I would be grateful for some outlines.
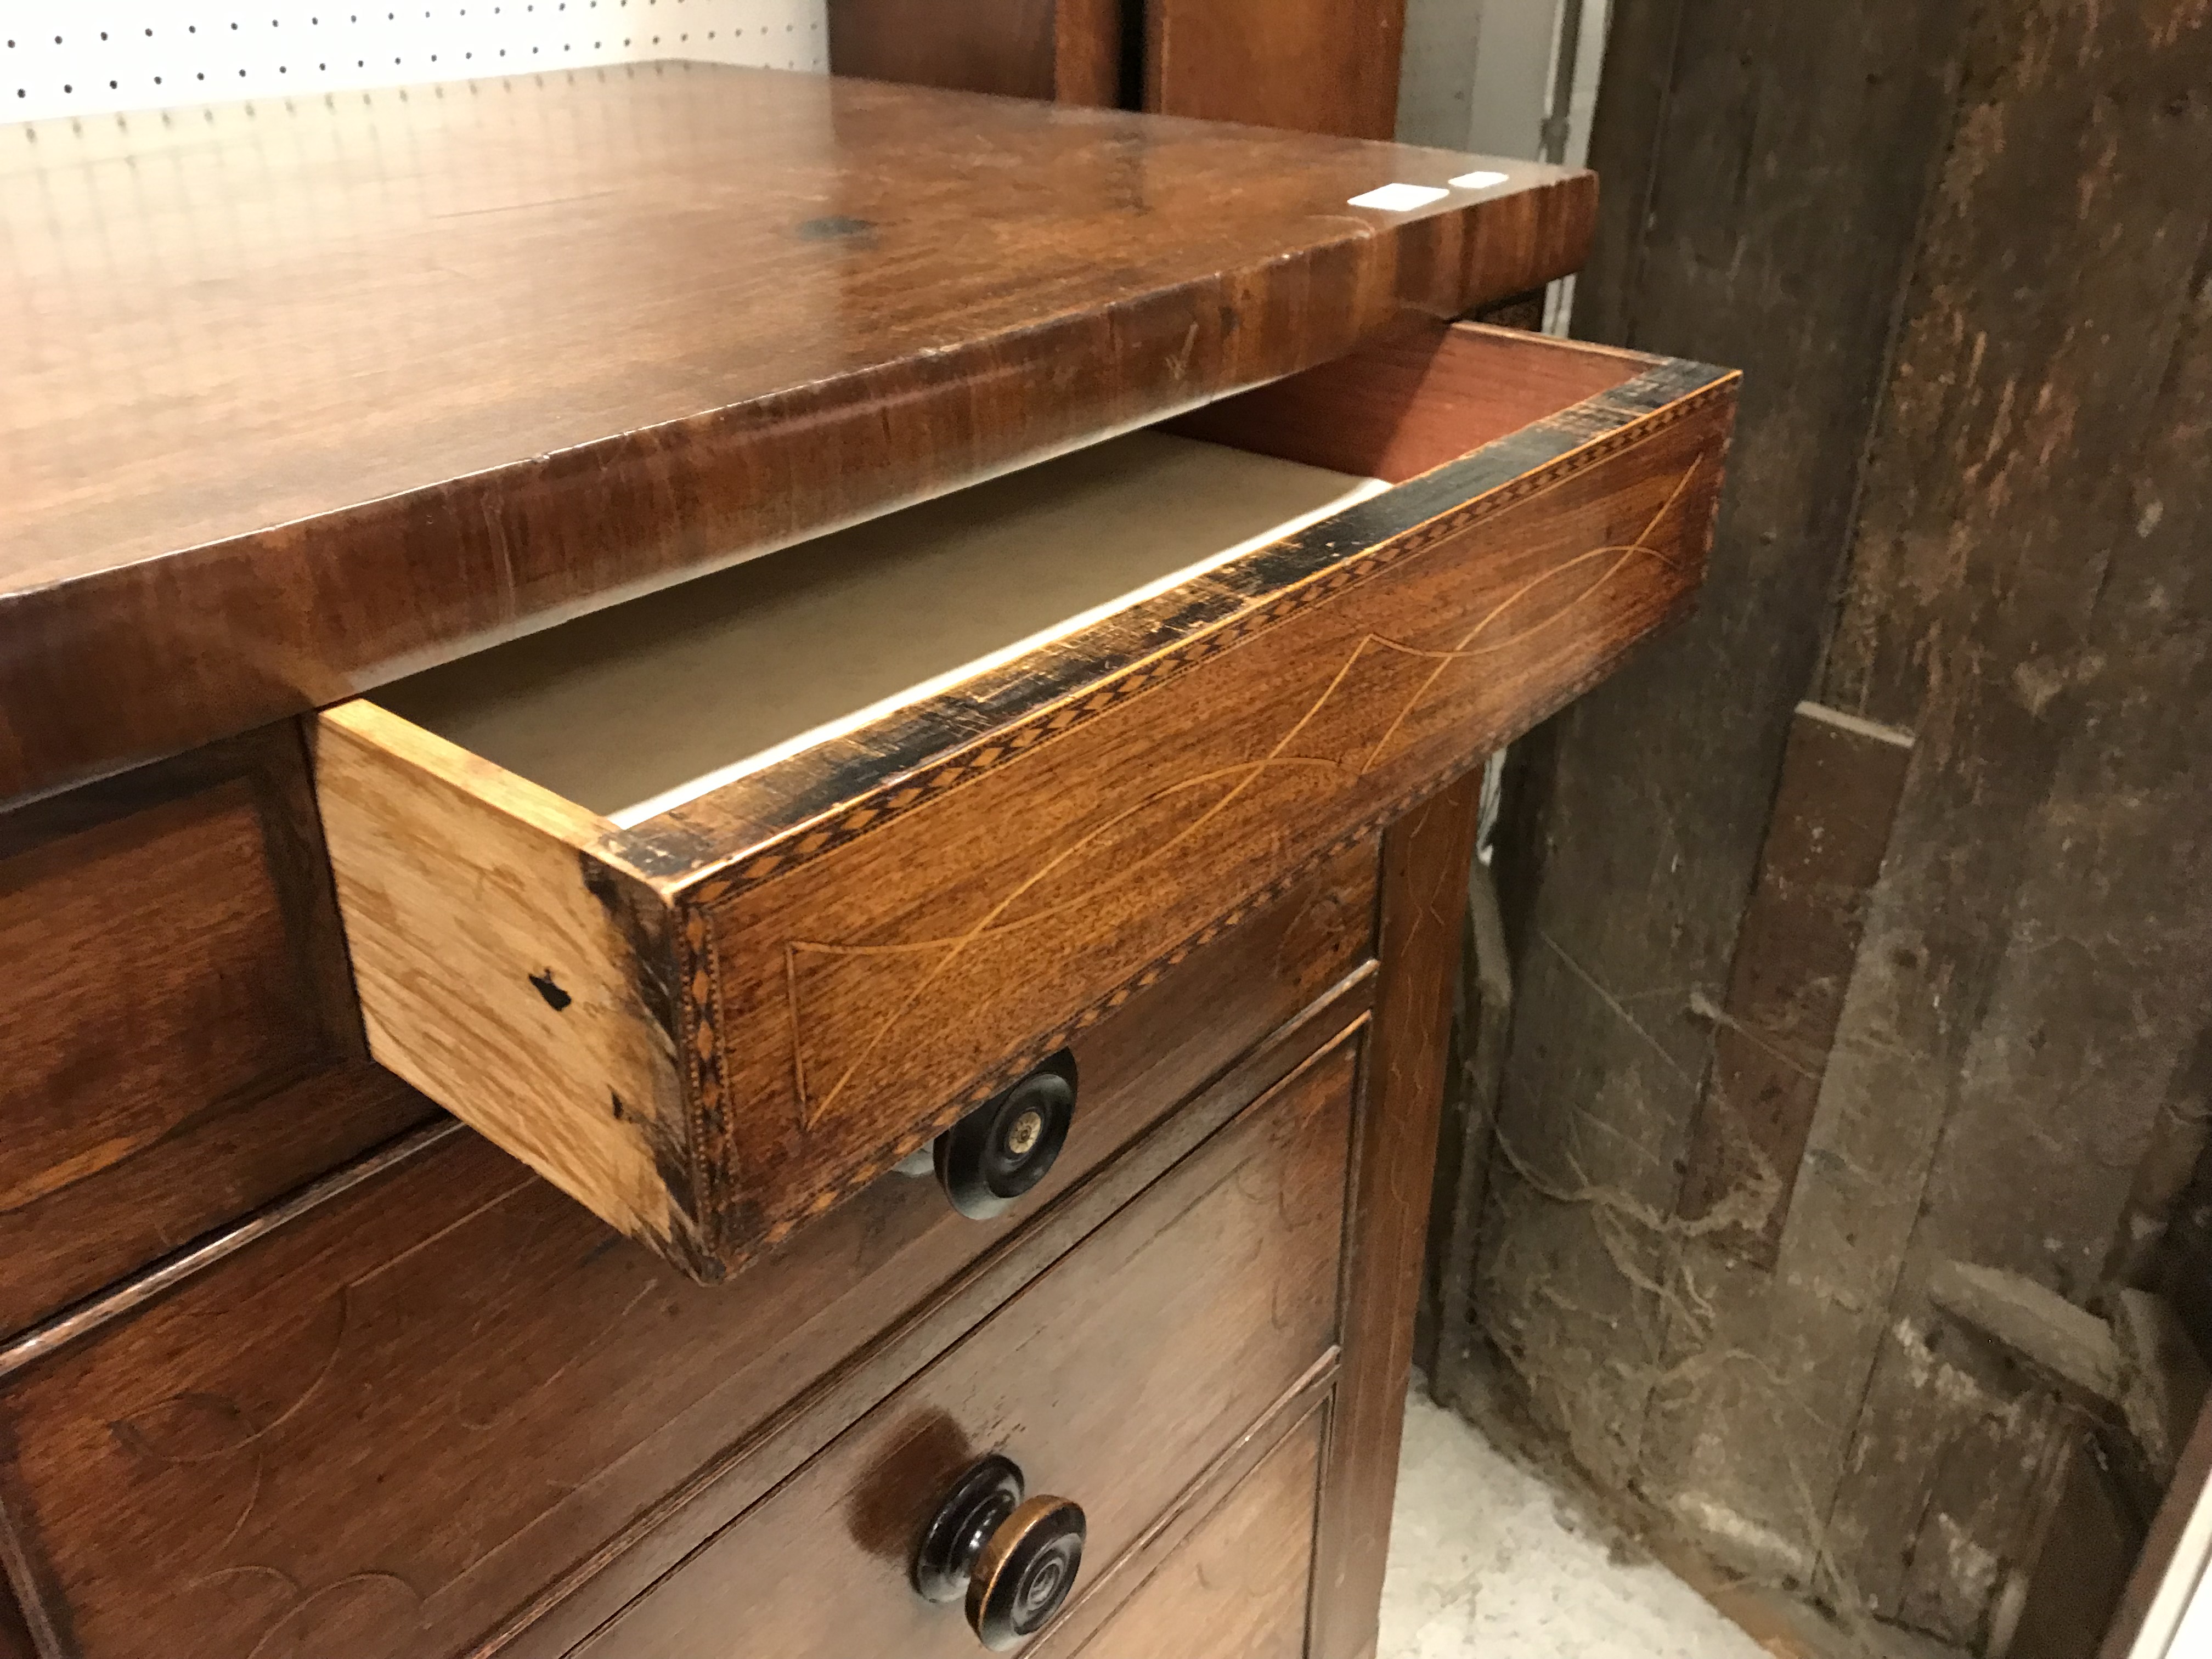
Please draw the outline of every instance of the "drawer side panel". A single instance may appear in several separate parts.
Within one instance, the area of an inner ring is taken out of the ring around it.
[[[317,724],[316,785],[372,1055],[620,1229],[707,1277],[716,1268],[689,1202],[694,1184],[672,1007],[673,951],[665,909],[649,890],[583,850],[604,828],[600,822],[372,704],[357,701],[326,712]]]

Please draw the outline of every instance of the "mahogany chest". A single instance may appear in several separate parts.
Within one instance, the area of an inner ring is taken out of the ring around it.
[[[1359,1658],[1372,1650],[1480,765],[1690,604],[1702,574],[1735,390],[1727,373],[1455,321],[1575,268],[1595,199],[1588,175],[1379,144],[791,75],[669,64],[37,129],[0,169],[17,271],[0,296],[8,486],[0,516],[0,1653],[48,1659],[843,1659],[1001,1650]]]

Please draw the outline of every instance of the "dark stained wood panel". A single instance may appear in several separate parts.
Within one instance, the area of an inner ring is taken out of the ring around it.
[[[577,1659],[691,1659],[740,1628],[755,1650],[787,1659],[849,1659],[856,1653],[967,1659],[976,1642],[957,1608],[923,1602],[907,1580],[914,1540],[950,1481],[982,1454],[1002,1451],[1023,1468],[1031,1492],[1074,1498],[1089,1519],[1084,1578],[1104,1571],[1166,1513],[1192,1480],[1329,1354],[1337,1326],[1336,1280],[1358,1047],[1354,1036],[1331,1048],[1176,1168],[968,1339],[578,1652]],[[823,1617],[823,1592],[836,1595],[835,1619]]]
[[[831,69],[834,74],[1106,107],[1119,102],[1123,0],[830,0],[827,9]]]
[[[13,1333],[434,1113],[432,1104],[367,1059],[323,860],[299,732],[284,724],[0,817],[0,1029],[6,1052],[0,1100],[0,1335]]]
[[[2093,1305],[2168,1122],[2206,1115],[2212,981],[2212,747],[2203,738],[2212,700],[2212,11],[2182,0],[2115,10],[2027,9],[1970,37],[1958,141],[1945,156],[1902,314],[1887,415],[1868,457],[1859,536],[1821,700],[1916,732],[1917,751],[1837,1050],[1852,1070],[1832,1079],[1829,1109],[1856,1128],[1834,1174],[1857,1243],[1895,1276],[1888,1305],[1807,1300],[1869,1367],[1823,1547],[1878,1611],[1969,1643],[1992,1597],[1973,1551],[2013,1562],[2049,1423],[2002,1367],[1975,1367],[1979,1395],[1931,1380],[1896,1331],[1923,1317],[1926,1265],[1948,1258],[2012,1271]],[[1978,1456],[1993,1473],[1978,1492],[1948,1477]],[[1838,1420],[1828,1395],[1807,1394],[1822,1420]]]
[[[533,1658],[564,1650],[941,1346],[1193,1144],[1355,1021],[1371,1000],[1376,854],[1372,843],[1351,851],[1076,1043],[1084,1089],[1066,1152],[1044,1185],[1000,1221],[978,1224],[954,1215],[933,1181],[886,1178],[729,1286],[694,1286],[475,1137],[462,1134],[255,1244],[148,1308],[20,1374],[0,1396],[0,1502],[20,1523],[46,1607],[80,1659],[425,1659],[458,1653],[494,1626],[603,1567],[586,1594],[520,1638]],[[920,1327],[831,1383],[825,1374],[920,1309]],[[749,1441],[796,1413],[799,1442],[751,1453]],[[1312,1009],[1285,1037],[1240,1059],[1266,1032]]]
[[[1082,1659],[1163,1659],[1170,1655],[1204,1656],[1204,1659],[1305,1659],[1308,1590],[1313,1550],[1314,1507],[1326,1419],[1317,1413],[1298,1426],[1255,1468],[1126,1603],[1103,1631],[1077,1650]]]
[[[1339,355],[1413,313],[1443,318],[1577,267],[1595,200],[1589,174],[1513,163],[1511,185],[1399,215],[1348,209],[1346,198],[1392,179],[1438,183],[1463,163],[1442,153],[774,71],[668,64],[10,129],[0,150],[0,210],[12,262],[0,328],[0,801],[286,715],[641,587],[672,581]]]
[[[1404,0],[1146,0],[1145,107],[1174,114],[1368,138],[1390,138],[1395,127],[1405,16]]]
[[[1747,371],[1742,443],[1700,621],[1526,747],[1534,788],[1499,859],[1516,926],[1516,1026],[1478,1306],[1542,1407],[1601,1481],[1717,1522],[1704,1540],[1753,1577],[1827,1584],[1871,1615],[1972,1649],[2015,1607],[2039,1486],[2064,1417],[1984,1344],[1938,1339],[1927,1275],[1946,1260],[1984,1265],[2096,1306],[2158,1230],[2174,1185],[2156,1166],[2202,1133],[2208,1089],[2212,782],[2200,711],[2212,705],[2206,409],[2212,406],[2212,20],[2200,5],[1970,7],[1944,0],[1835,9],[1732,0],[1623,0],[1594,146],[1610,204],[1577,321],[1625,343],[1723,353]],[[1672,1216],[1714,1028],[1685,1006],[1725,984],[1796,702],[1804,696],[1915,733],[1916,752],[1871,899],[1773,1273],[1735,1261]]]
[[[1910,735],[1811,703],[1800,705],[1793,723],[1754,890],[1741,927],[1725,1005],[1717,1011],[1711,1070],[1688,1146],[1679,1213],[1715,1241],[1767,1267],[1774,1265],[1875,885],[1911,756]]]

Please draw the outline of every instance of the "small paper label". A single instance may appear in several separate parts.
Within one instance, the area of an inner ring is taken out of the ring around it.
[[[1386,211],[1402,212],[1425,206],[1444,198],[1449,192],[1443,188],[1395,181],[1347,199],[1349,205]]]
[[[1485,189],[1506,182],[1508,176],[1505,173],[1488,170],[1477,170],[1452,178],[1449,182],[1452,186],[1466,189]]]

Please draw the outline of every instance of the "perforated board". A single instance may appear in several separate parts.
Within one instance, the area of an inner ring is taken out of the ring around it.
[[[0,0],[0,123],[343,88],[456,79],[671,57],[819,71],[828,68],[823,0],[469,0],[469,3],[368,5],[319,0],[200,1],[197,0]]]

